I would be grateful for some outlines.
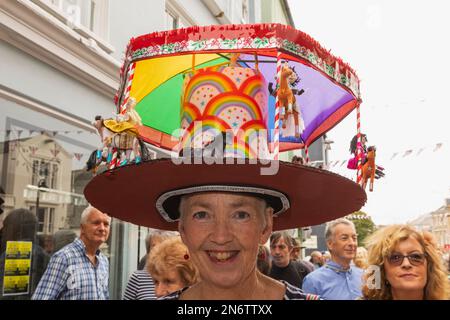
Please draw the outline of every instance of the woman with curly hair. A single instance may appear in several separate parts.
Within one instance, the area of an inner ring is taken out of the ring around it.
[[[392,225],[378,230],[367,239],[369,268],[379,266],[379,285],[373,285],[371,280],[374,276],[373,272],[366,274],[366,280],[363,289],[363,299],[378,300],[442,300],[449,299],[449,287],[446,270],[440,258],[440,254],[433,236],[427,232],[419,232],[409,225]],[[378,269],[375,269],[375,278],[377,278]]]
[[[176,291],[192,285],[196,283],[198,279],[198,271],[190,258],[187,247],[185,246],[180,237],[174,237],[163,241],[153,248],[147,262],[147,270],[151,275],[155,283],[155,293],[158,298],[162,297]]]

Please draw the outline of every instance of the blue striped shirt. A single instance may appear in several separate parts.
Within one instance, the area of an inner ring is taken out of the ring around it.
[[[87,256],[85,244],[78,238],[54,254],[51,259],[44,274],[41,279],[35,292],[32,298],[34,300],[105,300],[109,299],[108,283],[109,279],[109,263],[106,257],[98,249],[96,253],[97,266],[93,265]]]
[[[155,287],[154,282],[152,278],[149,273],[145,270],[137,270],[132,273],[127,284],[123,298],[125,300],[156,300],[157,298],[155,294]]]

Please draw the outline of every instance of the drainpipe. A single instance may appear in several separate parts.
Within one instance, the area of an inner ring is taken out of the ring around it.
[[[202,0],[203,3],[208,9],[214,17],[218,20],[220,24],[231,24],[231,22],[227,16],[225,14],[222,8],[217,4],[216,0]]]
[[[282,7],[286,15],[288,22],[289,25],[295,28],[295,23],[293,19],[291,11],[287,0],[280,0],[281,4]]]

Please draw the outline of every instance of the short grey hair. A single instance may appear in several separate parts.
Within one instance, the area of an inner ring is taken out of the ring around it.
[[[319,256],[322,257],[322,253],[321,252],[316,250],[317,251],[313,251],[310,255],[312,257],[316,256],[319,257]]]
[[[147,253],[149,253],[151,249],[150,247],[151,243],[151,239],[154,237],[158,237],[162,239],[163,240],[165,240],[169,238],[179,236],[179,233],[176,231],[168,231],[150,228],[149,232],[146,237],[145,240],[146,249]]]
[[[352,227],[356,230],[355,226],[353,222],[345,218],[339,218],[341,219],[334,220],[327,224],[325,235],[326,241],[330,241],[334,235],[334,231],[337,226],[341,224],[347,225]]]
[[[88,218],[90,214],[93,210],[99,210],[97,209],[91,205],[88,205],[83,211],[81,215],[80,221],[80,225],[83,225],[87,223]],[[111,217],[108,216],[110,221],[111,221]]]

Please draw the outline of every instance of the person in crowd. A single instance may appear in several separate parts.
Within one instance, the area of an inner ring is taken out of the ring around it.
[[[148,258],[147,267],[147,272],[153,277],[155,284],[155,293],[158,298],[165,296],[171,293],[193,285],[198,281],[198,271],[190,258],[188,250],[179,237],[174,237],[163,241],[154,248]]]
[[[74,240],[71,244],[67,245],[53,255],[41,280],[32,298],[34,300],[104,300],[109,299],[108,283],[109,281],[109,263],[107,257],[101,253],[99,249],[102,244],[106,242],[109,236],[111,218],[106,214],[91,206],[88,206],[81,215],[80,226],[80,237]]]
[[[432,235],[428,232],[420,232],[408,225],[391,225],[378,230],[367,239],[368,257],[369,266],[375,266],[372,272],[366,273],[362,299],[373,300],[446,300],[450,299],[449,283],[447,279],[447,273],[441,260],[439,250]]]
[[[0,299],[11,300],[29,300],[34,292],[48,264],[50,257],[40,245],[37,235],[38,225],[38,221],[36,215],[27,209],[22,208],[15,209],[6,214],[3,223],[0,251]],[[5,264],[7,243],[19,241],[31,242],[32,247],[31,252],[31,265],[29,285],[27,292],[20,292],[9,295],[5,290],[4,286]]]
[[[304,160],[302,156],[300,156],[294,155],[292,158],[291,162],[297,164],[303,165],[304,164]]]
[[[323,265],[323,260],[322,253],[319,251],[314,251],[311,253],[310,260],[310,261],[313,265],[315,270],[319,268]]]
[[[257,269],[263,274],[267,276],[270,274],[271,267],[272,263],[270,254],[270,250],[264,245],[260,245],[258,250],[257,261]]]
[[[326,263],[323,267],[316,270],[306,276],[303,283],[303,290],[308,293],[319,294],[323,299],[334,300],[353,300],[360,297],[361,293],[363,270],[351,264],[356,254],[357,242],[357,237],[354,223],[344,218],[332,221],[328,224],[325,235],[328,248],[331,254],[331,260]]]
[[[139,262],[138,270],[134,271],[131,275],[127,283],[124,293],[123,300],[153,300],[157,299],[155,288],[154,280],[148,272],[146,266],[151,250],[165,240],[178,235],[178,233],[176,232],[167,231],[152,229],[146,237],[145,241],[147,253]],[[142,269],[140,269],[142,265]]]
[[[329,251],[323,251],[322,254],[322,265],[326,264],[327,262],[331,260],[331,255]]]
[[[360,246],[360,247],[357,248],[356,254],[354,260],[354,262],[355,266],[359,268],[364,270],[367,269],[368,265],[368,260],[367,262],[368,256],[368,254],[366,248]]]
[[[56,231],[53,237],[53,244],[54,252],[56,252],[63,248],[65,246],[73,242],[77,237],[77,235],[75,231],[71,230],[59,230],[57,231]]]
[[[50,257],[54,251],[54,240],[52,235],[48,234],[42,234],[38,236],[38,238],[39,244]]]
[[[295,261],[290,259],[290,255],[293,247],[292,237],[285,231],[283,232],[274,232],[270,238],[270,246],[273,262],[271,271],[269,275],[276,280],[283,280],[297,287],[301,287],[303,280],[308,273],[312,272],[313,267],[308,264],[304,261]]]
[[[301,246],[296,239],[292,237],[291,239],[292,241],[292,249],[290,253],[290,258],[291,260],[296,261],[300,260],[301,254]]]
[[[151,249],[164,240],[174,236],[178,236],[179,234],[177,232],[167,231],[155,229],[151,229],[145,238],[146,254],[140,259],[137,270],[145,270],[145,267],[148,260],[148,257],[151,251]]]

